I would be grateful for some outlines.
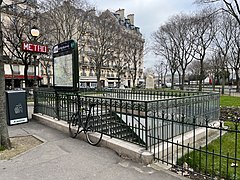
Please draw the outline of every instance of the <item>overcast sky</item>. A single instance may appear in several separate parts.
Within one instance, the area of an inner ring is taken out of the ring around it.
[[[135,26],[139,26],[144,38],[151,43],[150,37],[153,32],[157,30],[160,25],[167,21],[171,16],[181,13],[189,13],[193,12],[196,8],[196,4],[193,4],[194,0],[87,0],[92,4],[100,10],[104,10],[108,9],[111,11],[115,11],[119,9],[125,9],[125,17],[129,14],[135,14]],[[153,66],[157,58],[153,55],[147,55],[144,60],[144,66],[147,68]]]

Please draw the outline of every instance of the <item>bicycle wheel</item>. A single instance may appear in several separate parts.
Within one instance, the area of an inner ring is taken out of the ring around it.
[[[80,126],[79,119],[79,115],[78,113],[74,113],[71,117],[70,121],[69,122],[69,133],[72,138],[75,138],[79,133]]]
[[[86,138],[89,144],[94,145],[94,146],[98,145],[102,138],[103,134],[103,125],[102,120],[97,116],[92,117],[94,116],[90,117],[89,117],[86,127]]]

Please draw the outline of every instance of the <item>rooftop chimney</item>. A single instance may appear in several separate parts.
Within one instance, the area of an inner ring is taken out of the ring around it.
[[[124,9],[120,9],[115,12],[120,15],[120,19],[124,19]]]
[[[129,19],[131,24],[134,25],[134,14],[129,14],[128,16],[127,14],[127,19]]]

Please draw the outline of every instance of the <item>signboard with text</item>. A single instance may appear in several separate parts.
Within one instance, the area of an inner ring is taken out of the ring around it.
[[[69,40],[64,42],[63,42],[54,46],[53,49],[53,67],[54,75],[53,73],[54,86],[55,88],[59,88],[66,89],[66,88],[74,90],[78,90],[79,86],[79,71],[78,52],[77,43],[73,40]]]
[[[45,45],[34,44],[32,43],[26,42],[22,42],[22,51],[32,52],[39,53],[48,53],[48,47]]]

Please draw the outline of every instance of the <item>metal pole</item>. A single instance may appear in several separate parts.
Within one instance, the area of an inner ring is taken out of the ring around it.
[[[37,79],[36,78],[36,67],[37,55],[33,55],[34,61],[34,85],[33,83],[34,89],[38,87]]]
[[[34,82],[33,86],[34,98],[34,113],[37,113],[37,89],[38,85],[36,77],[36,65],[37,55],[35,54],[33,55],[34,61]]]

